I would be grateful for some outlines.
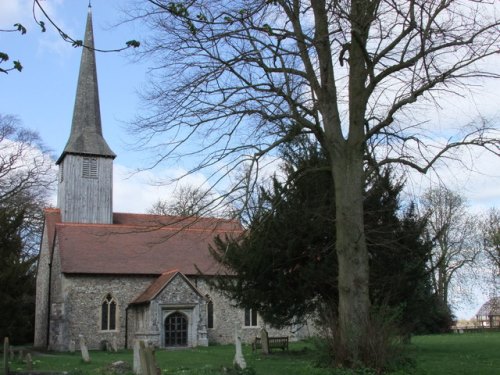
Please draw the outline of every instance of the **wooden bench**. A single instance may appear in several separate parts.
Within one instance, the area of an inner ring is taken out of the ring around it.
[[[269,352],[271,352],[273,348],[274,349],[288,350],[288,346],[289,338],[286,336],[282,337],[268,337],[268,344]],[[252,344],[252,350],[254,351],[257,349],[263,348],[262,347],[261,337],[255,337],[254,341]]]

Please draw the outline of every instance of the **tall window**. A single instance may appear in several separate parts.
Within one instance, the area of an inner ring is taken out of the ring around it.
[[[102,304],[101,309],[101,330],[116,330],[116,326],[117,304],[114,298],[109,294],[108,294]]]
[[[255,327],[258,325],[257,320],[257,311],[253,309],[245,309],[245,320],[244,325],[247,327]]]
[[[214,328],[214,316],[213,303],[210,299],[209,302],[207,304],[207,328]]]
[[[98,176],[98,171],[97,158],[91,157],[84,157],[83,160],[82,173],[82,177],[85,178],[91,178],[96,179]]]

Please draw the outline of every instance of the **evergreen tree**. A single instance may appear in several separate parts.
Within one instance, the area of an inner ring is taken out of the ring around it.
[[[243,307],[256,309],[267,322],[278,327],[299,322],[322,307],[335,312],[338,301],[337,260],[333,230],[334,204],[333,200],[334,188],[325,155],[317,148],[310,147],[294,153],[290,147],[285,153],[287,180],[283,183],[274,177],[271,189],[261,188],[259,206],[243,239],[218,238],[211,251],[213,255],[234,277],[220,276],[214,284]],[[432,294],[427,267],[431,249],[430,244],[421,239],[425,223],[416,216],[413,204],[401,213],[399,196],[403,186],[400,182],[394,184],[390,171],[386,170],[380,174],[372,173],[365,188],[365,227],[370,258],[370,282],[371,298],[375,305],[386,306],[398,313],[401,328],[408,332],[424,332],[437,330],[441,316],[435,313],[436,301]]]
[[[0,328],[0,337],[9,337],[12,343],[23,343],[32,341],[33,335],[35,296],[35,269],[36,257],[26,252],[26,248],[23,239],[23,232],[26,228],[27,205],[0,205],[0,212]]]

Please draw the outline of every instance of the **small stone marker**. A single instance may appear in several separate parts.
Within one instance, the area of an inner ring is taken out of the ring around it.
[[[111,347],[112,351],[116,353],[117,352],[118,352],[117,336],[113,336],[111,343]]]
[[[269,346],[268,333],[265,328],[262,328],[260,332],[261,342],[261,348],[262,346],[261,352],[266,355],[269,354]]]
[[[135,339],[137,340],[134,340],[133,353],[133,370],[134,374],[138,375],[142,374],[141,370],[141,366],[140,347],[141,349],[140,343],[143,341]]]
[[[27,369],[27,371],[32,371],[33,369],[33,363],[32,358],[30,353],[27,353],[25,358]]]
[[[4,374],[9,374],[9,362],[7,357],[10,350],[9,341],[8,337],[5,337],[4,340],[3,362],[4,366]]]
[[[91,360],[90,359],[89,353],[85,342],[84,336],[80,334],[79,337],[79,341],[82,358],[82,360],[86,363],[90,363]]]
[[[246,363],[242,353],[242,350],[241,339],[237,325],[235,323],[235,347],[236,351],[235,356],[233,361],[233,365],[238,369],[242,370],[246,368]]]
[[[75,340],[70,340],[69,345],[69,352],[71,353],[75,353],[76,349],[76,344]]]

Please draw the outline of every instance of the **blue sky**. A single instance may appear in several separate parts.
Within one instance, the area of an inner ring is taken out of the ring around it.
[[[0,51],[8,53],[12,60],[19,60],[25,69],[20,73],[15,71],[0,75],[0,113],[18,116],[25,127],[38,131],[45,144],[53,151],[55,157],[59,156],[67,140],[70,130],[81,50],[63,41],[49,25],[46,33],[41,33],[32,16],[32,0],[0,0],[0,29],[11,28],[14,23],[21,22],[28,30],[28,34],[12,33],[0,33]],[[150,61],[134,61],[129,52],[116,53],[97,53],[97,63],[102,122],[104,135],[112,150],[118,155],[115,161],[115,180],[114,203],[115,211],[144,212],[159,197],[166,198],[173,187],[155,186],[150,183],[160,175],[179,175],[183,171],[181,165],[168,164],[154,170],[131,175],[132,170],[148,166],[148,155],[131,150],[132,138],[126,133],[126,124],[140,108],[138,92],[144,86]],[[500,159],[484,152],[463,153],[463,161],[474,170],[456,164],[440,171],[441,177],[412,175],[408,193],[417,195],[441,179],[466,196],[473,210],[478,213],[490,207],[500,207]],[[141,25],[129,23],[114,27],[124,16],[120,8],[128,5],[130,0],[93,0],[92,5],[95,41],[97,49],[118,49],[131,39],[140,40],[147,30],[141,30]],[[476,90],[473,97],[466,95],[461,104],[446,102],[436,115],[447,120],[471,118],[480,112],[496,119],[500,118],[500,82],[491,82]],[[88,0],[46,0],[41,2],[57,24],[68,34],[77,39],[83,39]],[[190,176],[190,183],[200,184],[205,180],[202,174]],[[466,316],[477,309],[477,305],[461,315]],[[500,56],[490,63],[500,65]]]
[[[11,4],[17,3],[18,7],[11,6],[11,12],[1,9],[7,6],[3,0],[0,6],[0,25],[4,29],[19,21],[29,30],[24,36],[18,33],[0,33],[1,49],[9,54],[11,60],[19,60],[24,68],[21,74],[15,71],[1,77],[2,97],[0,110],[4,113],[16,114],[20,117],[25,126],[37,130],[46,144],[57,154],[63,149],[70,128],[81,52],[81,48],[74,48],[59,37],[49,25],[46,32],[42,34],[31,16],[31,0],[7,0]],[[138,104],[136,90],[144,80],[146,65],[131,61],[126,51],[121,53],[98,53],[97,58],[102,120],[105,136],[118,157],[116,162],[134,166],[140,162],[127,149],[125,145],[126,135],[123,122],[130,120]],[[129,40],[138,38],[136,30],[130,24],[120,27],[111,27],[123,16],[117,7],[120,2],[112,1],[94,0],[93,9],[94,32],[97,48],[107,49],[120,48]],[[88,1],[73,0],[71,1],[43,1],[42,3],[61,28],[75,39],[82,39],[86,20]]]

